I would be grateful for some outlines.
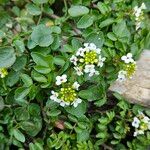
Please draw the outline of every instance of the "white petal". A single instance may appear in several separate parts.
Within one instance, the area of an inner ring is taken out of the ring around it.
[[[128,58],[126,56],[122,56],[121,59],[122,60],[126,60]]]
[[[89,46],[89,43],[84,43],[84,46],[87,47]]]
[[[132,53],[128,53],[127,56],[128,58],[132,58]]]
[[[142,3],[141,7],[139,8],[143,9],[146,9],[146,7],[145,3]]]
[[[64,107],[65,106],[65,102],[61,101],[60,104],[60,106]]]
[[[56,81],[56,85],[61,85],[61,82],[60,81]]]

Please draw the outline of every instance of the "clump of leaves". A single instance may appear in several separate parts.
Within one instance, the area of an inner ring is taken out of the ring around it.
[[[115,96],[109,96],[109,86],[118,78],[118,73],[122,68],[121,57],[128,54],[136,60],[140,55],[145,44],[148,49],[150,33],[148,25],[149,21],[148,16],[144,15],[149,9],[149,2],[145,0],[145,4],[137,0],[99,0],[36,0],[26,1],[13,0],[15,1],[1,0],[0,6],[0,78],[0,149],[17,149],[44,150],[48,149],[79,150],[120,149],[135,149],[145,150],[150,144],[150,133],[148,129],[145,130],[144,134],[134,137],[134,128],[132,125],[133,119],[139,111],[150,117],[150,113],[148,109],[141,106],[129,104],[119,94],[115,93]],[[77,58],[80,66],[75,68]],[[76,73],[83,69],[81,75]],[[138,8],[142,8],[139,15]],[[77,55],[79,57],[71,57]],[[85,44],[85,49],[82,49]]]

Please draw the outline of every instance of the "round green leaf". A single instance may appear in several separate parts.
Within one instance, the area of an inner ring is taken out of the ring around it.
[[[40,9],[37,5],[31,4],[27,4],[26,7],[28,12],[32,15],[40,15],[41,14],[41,10]]]
[[[77,26],[79,28],[86,28],[92,25],[94,20],[95,19],[91,16],[89,15],[85,15],[78,21]]]
[[[68,12],[70,16],[75,17],[81,16],[89,13],[89,9],[87,7],[78,5],[79,6],[73,6],[70,8],[69,8]]]
[[[1,47],[0,50],[0,68],[7,68],[13,65],[16,59],[15,53],[13,48],[11,47]]]
[[[50,28],[46,27],[46,26],[42,24],[37,26],[33,29],[33,31],[31,35],[31,40],[33,41],[38,45],[42,47],[47,47],[52,44],[54,39],[53,38],[51,34],[51,32]]]
[[[87,36],[86,41],[86,42],[90,43],[94,43],[98,48],[101,48],[103,46],[104,42],[104,37],[103,32],[99,32],[97,33],[92,33]]]

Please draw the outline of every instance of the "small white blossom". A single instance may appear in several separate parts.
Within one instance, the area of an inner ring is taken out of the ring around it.
[[[107,59],[105,57],[101,57],[101,54],[99,57],[97,66],[98,66],[102,67],[104,63],[104,61]]]
[[[132,126],[136,128],[138,128],[140,123],[140,120],[136,117],[134,117],[134,119],[132,123]]]
[[[91,77],[95,75],[99,75],[99,71],[97,71],[94,69],[90,71],[92,72],[89,73],[90,78]]]
[[[85,49],[83,48],[79,48],[77,52],[76,51],[76,56],[82,56],[83,58],[85,51]]]
[[[65,107],[65,106],[69,106],[71,104],[62,100],[60,102],[60,106]]]
[[[143,4],[139,7],[142,9],[146,9],[146,7],[145,3],[141,3]]]
[[[143,116],[145,117],[141,120],[145,123],[148,124],[150,122],[150,118],[146,116]]]
[[[93,65],[85,65],[84,73],[85,71],[85,73],[89,73],[95,70],[95,66]]]
[[[133,54],[129,53],[125,56],[122,56],[121,59],[122,60],[126,63],[128,64],[129,63],[133,63],[135,61],[132,59],[132,55]]]
[[[138,134],[138,132],[136,130],[133,135],[135,138]]]
[[[62,102],[60,101],[62,100],[58,99],[58,93],[53,91],[51,91],[52,95],[51,94],[50,99],[58,103]]]
[[[141,26],[141,22],[136,22],[136,30],[138,30]]]
[[[126,76],[127,72],[123,70],[119,71],[117,80],[121,82],[126,80]]]
[[[83,74],[82,69],[79,67],[74,67],[75,70],[78,76],[84,75]]]
[[[90,50],[96,50],[96,45],[94,43],[90,43],[88,47]]]
[[[77,58],[75,55],[72,55],[72,58],[71,56],[70,60],[76,67],[78,59]]]
[[[144,132],[143,130],[138,130],[138,134],[140,135],[145,133]]]
[[[73,88],[77,90],[79,89],[80,85],[77,81],[73,83]]]
[[[63,83],[67,82],[67,75],[63,74],[65,75],[59,76],[57,76],[56,79],[56,85],[61,85]]]
[[[143,17],[142,18],[143,14],[143,11],[141,10],[146,9],[146,7],[144,3],[142,3],[142,5],[140,7],[136,6],[134,8],[134,12],[136,23],[135,21],[136,30],[137,30],[141,27],[142,21],[141,17],[142,19]]]
[[[75,107],[79,106],[77,105],[79,104],[83,101],[79,98],[76,99],[76,100],[72,102],[72,105]]]

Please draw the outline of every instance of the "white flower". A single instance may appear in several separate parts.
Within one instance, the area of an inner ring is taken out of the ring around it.
[[[133,135],[135,138],[138,134],[138,132],[136,130]]]
[[[134,133],[133,137],[134,135],[134,137],[138,135],[144,134],[144,131],[140,130],[136,130]]]
[[[73,83],[73,88],[77,90],[79,89],[80,85],[77,81]]]
[[[60,101],[62,100],[58,99],[58,95],[59,95],[57,92],[51,91],[52,95],[51,94],[50,99],[58,103],[62,102]]]
[[[129,53],[125,56],[122,56],[121,59],[122,60],[126,63],[133,63],[135,61],[132,59],[132,55],[133,54]]]
[[[134,13],[136,17],[139,17],[141,15],[142,9],[137,7],[136,5],[134,8]]]
[[[75,70],[78,76],[84,75],[83,74],[82,69],[79,67],[74,67]]]
[[[143,4],[139,7],[142,9],[146,9],[146,7],[145,3],[141,3]]]
[[[150,118],[146,116],[143,116],[145,117],[141,120],[145,123],[149,123],[150,122]]]
[[[88,47],[90,50],[96,50],[96,45],[94,43],[90,43]]]
[[[65,107],[65,106],[69,106],[71,104],[68,102],[66,102],[62,100],[61,99],[60,106]]]
[[[148,130],[150,130],[150,121],[148,124]]]
[[[99,72],[94,69],[90,71],[92,72],[89,73],[90,78],[91,77],[94,75],[99,75]]]
[[[63,74],[65,75],[59,76],[57,76],[56,79],[56,85],[61,85],[63,83],[67,82],[67,75]]]
[[[127,72],[123,70],[119,71],[117,80],[121,82],[126,80],[126,76]]]
[[[102,67],[104,63],[103,63],[106,59],[104,56],[102,59],[101,54],[99,57],[97,66],[98,66]]]
[[[85,48],[86,47],[89,47],[89,43],[84,43]]]
[[[144,132],[145,131],[141,130],[136,131],[139,133],[137,134],[144,134]]]
[[[84,48],[79,48],[77,52],[76,51],[76,56],[82,56],[83,58],[85,50]]]
[[[93,65],[85,65],[84,73],[85,71],[85,73],[89,73],[95,70],[95,66]]]
[[[70,60],[76,67],[78,59],[77,58],[75,55],[72,55],[72,58],[71,56]]]
[[[136,30],[138,30],[141,26],[141,22],[136,22]]]
[[[134,117],[134,119],[132,123],[132,126],[136,128],[138,128],[140,123],[140,120],[136,117]]]
[[[75,107],[77,107],[80,102],[81,104],[82,100],[79,98],[78,98],[72,102],[72,105]]]

